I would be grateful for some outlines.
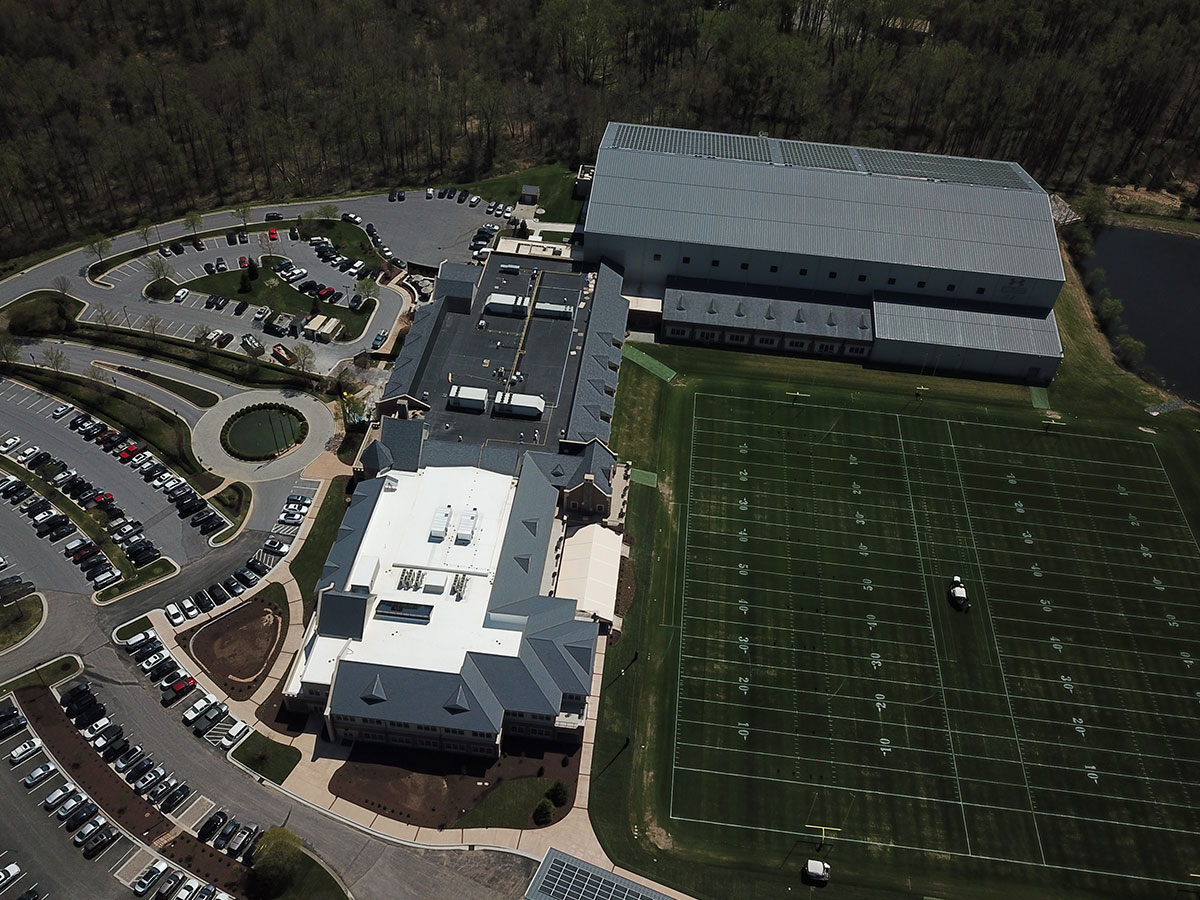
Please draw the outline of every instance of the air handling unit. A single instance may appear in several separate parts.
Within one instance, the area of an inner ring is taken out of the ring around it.
[[[453,385],[450,389],[447,399],[447,408],[475,412],[485,412],[487,408],[489,399],[489,393],[487,389],[460,385]]]
[[[500,416],[535,419],[539,419],[545,413],[545,402],[539,397],[534,395],[508,392],[496,392],[493,407],[493,415]]]

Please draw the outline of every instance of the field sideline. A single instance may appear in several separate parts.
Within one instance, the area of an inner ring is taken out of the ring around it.
[[[606,686],[593,785],[628,781],[629,803],[591,807],[596,828],[612,857],[705,898],[800,887],[796,875],[809,855],[825,856],[855,896],[1001,896],[1017,889],[1060,896],[1152,896],[1189,884],[1200,827],[1200,736],[1193,733],[1200,692],[1195,591],[1200,585],[1200,550],[1160,449],[1173,461],[1176,445],[1124,428],[1047,428],[1033,409],[999,398],[992,410],[846,390],[786,398],[785,383],[689,374],[686,355],[670,350],[667,363],[684,373],[674,388],[663,387],[652,411],[662,449],[630,445],[635,464],[657,469],[660,487],[634,487],[633,541],[653,540],[652,552],[636,552],[640,605],[612,655],[630,675]],[[971,590],[971,612],[953,609],[945,593],[952,574],[962,575]],[[823,845],[812,824],[838,828]]]

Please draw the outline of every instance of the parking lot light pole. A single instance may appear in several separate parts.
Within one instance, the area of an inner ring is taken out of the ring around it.
[[[127,305],[123,305],[123,310],[125,318],[127,328],[131,328],[131,327]]]

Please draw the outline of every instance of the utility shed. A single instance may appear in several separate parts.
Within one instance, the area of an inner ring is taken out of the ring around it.
[[[521,190],[520,200],[520,204],[527,205],[537,206],[540,199],[540,187],[533,185],[524,185]]]

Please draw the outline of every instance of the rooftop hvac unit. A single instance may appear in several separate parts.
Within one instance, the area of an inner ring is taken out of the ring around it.
[[[444,539],[448,533],[452,512],[451,507],[447,505],[436,510],[433,517],[430,534],[431,540],[440,541]]]
[[[476,507],[470,510],[464,511],[460,516],[457,529],[456,538],[456,543],[463,544],[470,544],[476,527],[478,515]]]

